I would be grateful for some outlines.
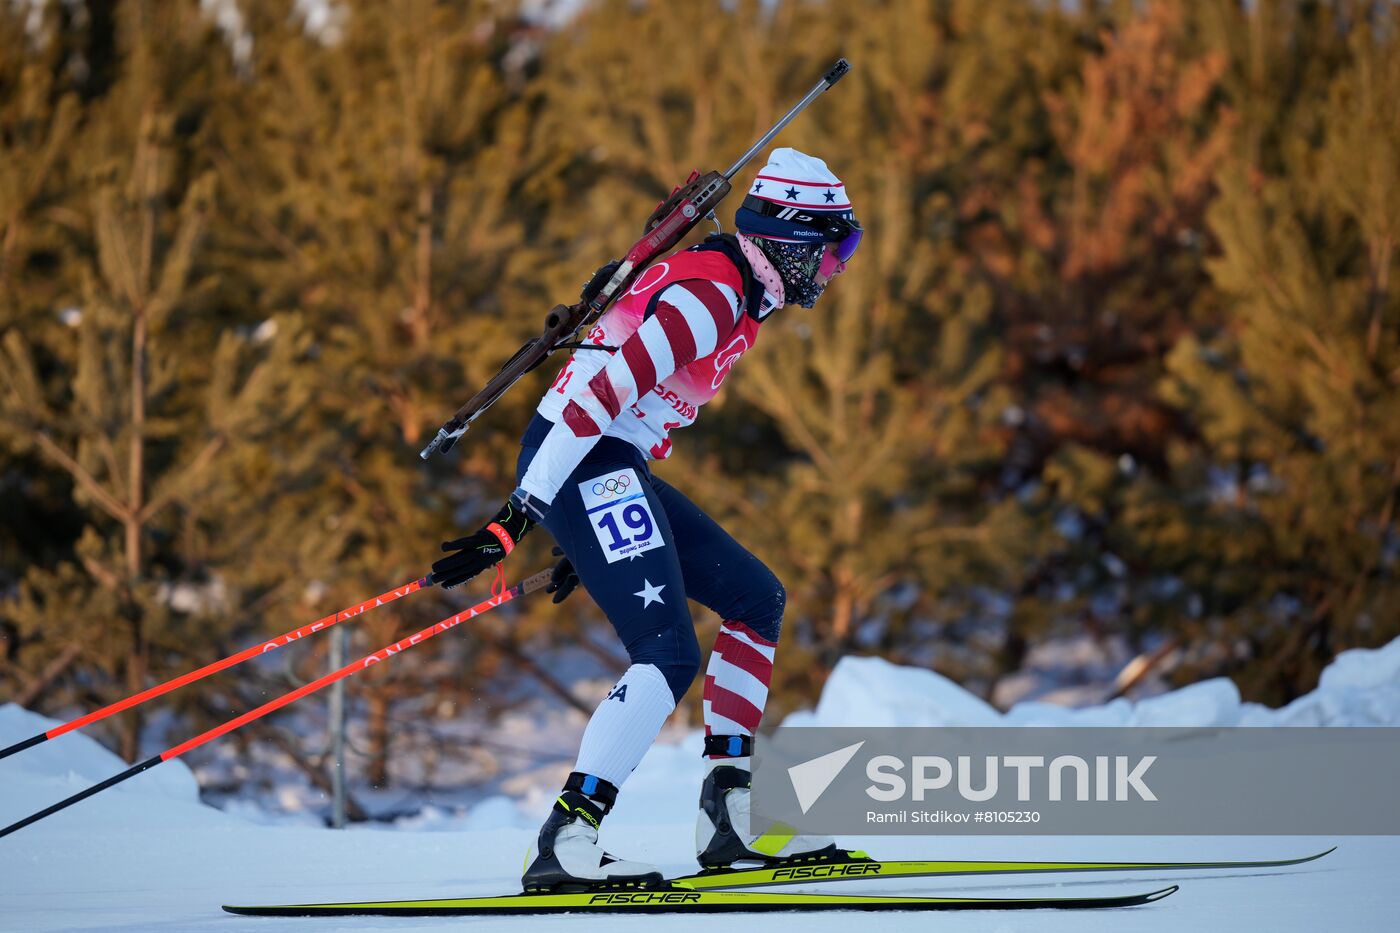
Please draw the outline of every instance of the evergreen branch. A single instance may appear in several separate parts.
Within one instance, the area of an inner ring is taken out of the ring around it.
[[[154,292],[149,303],[149,311],[156,324],[162,323],[166,314],[173,310],[185,289],[199,243],[205,232],[214,195],[215,182],[213,173],[206,173],[191,185],[180,208],[180,219],[173,243],[166,251],[165,260]]]
[[[175,472],[181,478],[196,478],[203,472],[222,449],[226,442],[226,435],[220,434],[210,439],[186,467]],[[136,517],[139,522],[148,521],[174,500],[184,484],[177,480],[158,491],[138,512]]]
[[[94,229],[98,266],[102,277],[112,291],[123,295],[134,313],[144,305],[137,271],[114,204],[115,194],[109,185],[103,187],[94,198]]]
[[[80,559],[85,570],[106,589],[114,592],[121,589],[121,582],[113,573],[89,555],[82,555]]]
[[[747,393],[750,402],[773,417],[801,448],[818,463],[822,471],[828,475],[840,477],[840,471],[823,446],[807,425],[791,394],[785,391],[766,369],[755,368],[753,377],[760,382],[760,392]]]
[[[112,442],[112,438],[105,432],[96,432],[98,441],[99,451],[113,481],[120,481],[121,474],[115,449]]]
[[[250,223],[259,235],[285,258],[300,263],[304,260],[301,248],[274,224],[268,221],[261,211],[250,211]],[[238,162],[231,158],[225,146],[219,144],[214,151],[213,160],[219,168],[220,177],[230,179],[240,187],[240,194],[250,200],[256,196],[257,189],[248,183]]]
[[[8,364],[0,371],[17,401],[40,421],[53,421],[53,416],[45,401],[43,389],[31,354],[23,338],[17,329],[4,333],[3,342]]]
[[[7,285],[10,277],[10,258],[18,245],[20,226],[17,210],[15,215],[8,219],[4,227],[4,235],[0,240],[0,289],[4,289]]]
[[[119,521],[126,522],[132,518],[129,508],[99,483],[86,469],[49,437],[45,431],[36,429],[30,432],[35,443],[46,455],[69,474],[81,488],[88,492],[109,515]]]
[[[44,668],[37,676],[30,677],[23,672],[22,668],[16,665],[7,665],[26,681],[25,685],[11,700],[22,707],[29,707],[60,677],[69,669],[82,653],[82,645],[77,642],[69,642]]]

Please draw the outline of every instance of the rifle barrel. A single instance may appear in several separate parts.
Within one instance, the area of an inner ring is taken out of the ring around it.
[[[724,173],[725,180],[730,180],[762,149],[787,125],[819,96],[841,79],[850,69],[850,64],[846,59],[840,58],[815,86],[783,117]]]

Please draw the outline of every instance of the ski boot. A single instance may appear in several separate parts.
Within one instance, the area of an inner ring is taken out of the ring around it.
[[[574,772],[569,777],[539,834],[536,846],[527,852],[527,866],[522,878],[524,892],[579,893],[598,890],[621,890],[658,886],[664,881],[661,872],[653,866],[619,859],[605,852],[598,842],[598,832],[601,821],[616,800],[617,786],[593,776]]]
[[[725,868],[740,863],[771,865],[789,862],[836,861],[846,856],[830,837],[804,834],[782,824],[775,824],[759,834],[750,827],[751,763],[752,736],[706,736],[705,755],[730,755],[734,757],[709,759],[709,769],[701,789],[696,829],[696,857],[703,869]]]

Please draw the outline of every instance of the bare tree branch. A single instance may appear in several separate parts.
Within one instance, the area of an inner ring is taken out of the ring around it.
[[[106,589],[115,592],[121,590],[121,581],[106,568],[89,556],[80,557],[84,569]]]
[[[107,513],[117,520],[125,522],[131,517],[129,508],[100,484],[87,470],[65,451],[43,431],[35,430],[32,435],[36,443],[47,456],[71,475],[78,485],[90,494]]]
[[[82,653],[82,646],[75,642],[69,642],[44,668],[39,674],[28,681],[23,689],[11,699],[21,707],[29,707],[60,677],[67,671]]]
[[[487,635],[492,644],[518,666],[533,677],[549,691],[574,708],[587,715],[592,715],[593,709],[573,695],[567,686],[531,658],[515,644],[507,638]]]
[[[295,766],[304,773],[313,786],[328,796],[333,795],[333,787],[324,765],[324,760],[327,756],[317,756],[323,760],[315,763],[302,753],[299,743],[293,740],[286,731],[276,726],[272,726],[260,737],[269,741],[288,757]],[[351,821],[360,822],[367,821],[370,817],[363,807],[347,789],[346,794],[346,815]]]

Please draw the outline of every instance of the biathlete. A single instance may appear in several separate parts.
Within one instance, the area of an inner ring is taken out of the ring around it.
[[[810,309],[851,258],[863,234],[843,185],[822,160],[785,148],[775,150],[735,214],[738,236],[719,235],[653,263],[584,338],[599,349],[576,350],[547,391],[522,438],[515,493],[486,526],[469,536],[445,543],[433,575],[444,586],[457,586],[500,562],[537,523],[547,527],[563,556],[551,586],[557,604],[580,582],[610,620],[632,663],[596,709],[583,735],[577,761],[540,832],[522,881],[527,892],[652,884],[663,880],[656,867],[611,856],[598,844],[599,829],[622,787],[699,671],[700,653],[686,598],[712,609],[723,621],[706,671],[702,694],[708,766],[700,796],[695,850],[704,868],[752,861],[770,863],[835,848],[827,837],[749,831],[750,754],[767,697],[785,604],[784,588],[771,571],[682,493],[652,474],[647,463],[670,455],[672,431],[691,425],[776,310],[792,303]]]

